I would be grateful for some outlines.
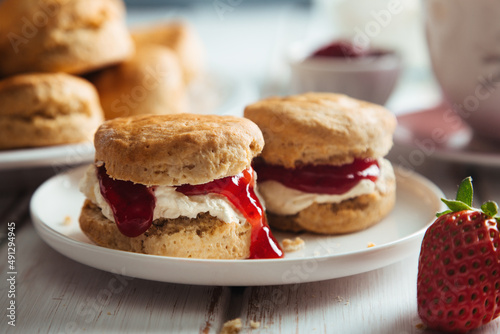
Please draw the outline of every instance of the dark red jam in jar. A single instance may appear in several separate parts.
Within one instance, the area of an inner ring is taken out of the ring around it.
[[[359,183],[362,179],[367,179],[375,182],[380,175],[380,168],[377,160],[367,158],[365,159],[355,159],[352,163],[339,166],[325,165],[307,165],[299,167],[295,169],[288,169],[282,166],[267,164],[261,161],[255,163],[254,167],[261,182],[268,180],[274,180],[290,188],[310,193],[325,194],[342,194],[347,192]]]
[[[385,55],[389,53],[388,51],[372,49],[365,48],[361,46],[352,43],[348,41],[341,40],[335,41],[319,49],[312,53],[311,57],[315,58],[316,57],[344,58],[355,58],[366,57],[370,56],[373,57]]]
[[[252,228],[251,232],[250,259],[282,258],[284,254],[275,238],[271,233],[270,229],[267,223],[263,208],[254,191],[255,181],[252,167],[234,176],[215,180],[205,184],[197,185],[190,185],[188,184],[177,187],[176,190],[187,196],[202,195],[206,195],[212,193],[221,195],[226,197],[235,208],[240,211],[250,224]]]
[[[100,186],[100,190],[102,195],[111,208],[113,213],[116,224],[121,233],[128,237],[136,237],[144,233],[152,225],[154,209],[156,204],[156,198],[154,194],[153,187],[148,187],[144,185],[127,181],[112,179],[106,172],[104,165],[97,168],[97,174]]]

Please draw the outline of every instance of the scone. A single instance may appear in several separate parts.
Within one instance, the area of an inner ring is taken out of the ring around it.
[[[203,56],[204,50],[200,39],[193,27],[184,22],[173,22],[141,27],[132,30],[132,36],[138,48],[148,44],[156,44],[165,46],[173,50],[177,55],[183,71],[185,82],[188,83],[198,76],[199,76],[203,69]]]
[[[95,88],[86,80],[63,73],[55,74],[41,73],[43,74],[29,74],[13,76],[0,81],[0,149],[9,149],[55,145],[91,141],[96,128],[103,122],[103,114]]]
[[[260,158],[255,161],[254,167],[259,177],[259,189],[265,201],[269,223],[273,227],[287,231],[306,231],[323,234],[342,234],[364,229],[378,222],[392,210],[395,200],[395,176],[390,162],[383,158],[392,147],[392,137],[396,124],[395,117],[383,107],[341,95],[325,93],[308,93],[294,96],[269,98],[246,107],[244,115],[258,125],[262,130],[266,144]]]
[[[129,59],[117,65],[106,68],[87,77],[97,88],[106,119],[143,114],[166,114],[187,112],[185,88],[182,73],[178,60],[173,51],[165,47],[157,45],[146,45],[138,48],[135,55]]]
[[[115,119],[105,122],[95,134],[95,165],[90,166],[81,183],[80,188],[87,198],[79,218],[81,229],[92,241],[101,246],[122,250],[149,254],[179,257],[220,259],[275,258],[283,255],[267,224],[263,209],[255,192],[255,176],[251,166],[252,158],[261,152],[264,143],[262,134],[257,126],[249,120],[230,116],[173,114],[169,115],[142,115]]]
[[[0,76],[6,76],[19,73],[34,72],[64,72],[74,74],[82,74],[124,60],[133,53],[134,45],[125,23],[125,10],[122,0],[74,0],[70,1],[50,0],[4,0],[0,5]]]

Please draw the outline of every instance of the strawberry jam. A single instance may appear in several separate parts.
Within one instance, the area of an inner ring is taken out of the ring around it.
[[[318,57],[341,58],[351,58],[372,57],[376,57],[385,55],[390,53],[388,51],[363,48],[352,43],[348,41],[339,40],[341,41],[335,41],[315,51],[310,57]]]
[[[116,180],[111,179],[107,173],[105,167],[102,166],[97,168],[97,174],[100,186],[100,190],[102,195],[110,206],[112,210],[116,224],[121,233],[129,237],[137,237],[146,231],[152,225],[154,209],[156,204],[156,198],[154,194],[153,188],[140,184],[136,184],[130,181]]]
[[[202,195],[213,193],[225,196],[233,205],[238,210],[243,214],[252,227],[251,234],[250,259],[278,258],[283,257],[283,252],[269,229],[263,209],[254,191],[255,182],[252,168],[248,168],[237,175],[216,180],[210,182],[205,184],[193,185],[186,184],[178,187],[176,190],[187,196]]]
[[[259,181],[274,180],[290,188],[310,193],[325,194],[342,194],[347,192],[359,183],[362,179],[367,179],[375,182],[380,175],[380,168],[377,160],[368,158],[366,159],[355,159],[352,163],[339,166],[327,165],[307,165],[299,167],[295,169],[289,169],[282,166],[267,164],[261,161],[254,164],[254,167],[259,177]]]

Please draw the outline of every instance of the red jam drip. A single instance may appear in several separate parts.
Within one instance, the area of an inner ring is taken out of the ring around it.
[[[206,184],[194,185],[184,184],[175,189],[187,196],[202,195],[213,193],[225,196],[233,205],[236,209],[240,211],[251,225],[252,229],[251,232],[250,259],[280,258],[284,255],[278,243],[272,234],[267,223],[264,211],[255,193],[254,188],[255,182],[252,169],[248,168],[237,175],[212,181]]]
[[[335,41],[315,51],[310,57],[319,57],[342,58],[357,58],[371,56],[381,56],[389,53],[387,51],[367,49],[354,45],[350,42],[346,41]]]
[[[154,194],[153,187],[148,187],[141,184],[136,184],[130,181],[116,180],[109,177],[104,166],[97,168],[97,174],[99,181],[101,194],[110,206],[112,210],[116,224],[120,232],[128,237],[136,237],[144,233],[152,225],[154,209],[156,204],[156,198]]]
[[[288,169],[282,166],[266,164],[262,162],[256,163],[254,167],[257,173],[260,182],[268,180],[274,180],[290,188],[310,193],[325,194],[343,194],[347,192],[359,183],[362,179],[367,179],[375,182],[380,175],[380,168],[377,160],[366,158],[368,159],[355,159],[353,163],[339,166],[325,165],[319,165],[315,166],[311,165],[302,166],[295,169]]]

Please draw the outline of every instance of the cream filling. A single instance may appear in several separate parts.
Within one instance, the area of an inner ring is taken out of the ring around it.
[[[237,210],[233,206],[225,197],[214,194],[204,195],[188,196],[176,191],[176,187],[168,186],[156,186],[154,192],[156,199],[153,220],[161,218],[174,219],[183,216],[190,218],[196,218],[199,213],[207,212],[211,215],[227,223],[242,223],[246,222],[245,217]],[[96,167],[92,164],[87,170],[83,178],[80,183],[80,191],[91,201],[100,208],[104,216],[111,221],[115,222],[111,208],[102,195],[100,189]]]
[[[394,174],[392,166],[390,162],[384,159],[379,159],[379,164],[381,173],[378,179],[374,182],[370,180],[362,180],[354,187],[345,193],[336,195],[309,193],[287,187],[276,181],[269,180],[259,183],[259,191],[263,198],[268,211],[280,215],[293,215],[305,209],[314,203],[339,203],[345,200],[353,198],[361,195],[368,194],[378,191],[384,194],[387,190],[387,181],[394,178]]]

